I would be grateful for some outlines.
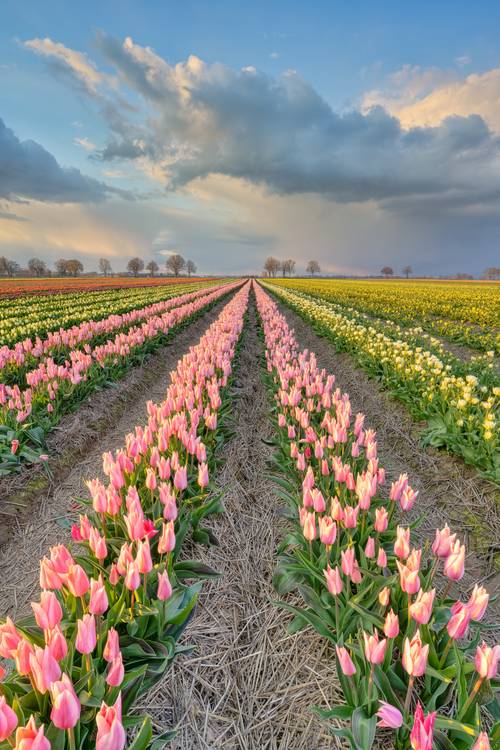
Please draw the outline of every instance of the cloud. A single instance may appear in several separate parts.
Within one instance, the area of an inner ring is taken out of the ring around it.
[[[77,168],[61,167],[55,158],[39,144],[31,140],[20,141],[11,129],[7,128],[4,122],[0,118],[0,198],[16,202],[23,199],[60,203],[65,202],[93,202],[105,200],[111,192],[119,193],[125,197],[125,191],[118,191],[101,182],[84,175]]]
[[[454,72],[406,66],[391,77],[387,90],[374,90],[366,93],[363,100],[363,110],[367,112],[371,106],[379,105],[398,118],[404,128],[440,126],[447,117],[454,116],[466,117],[472,114],[480,115],[492,130],[500,132],[500,68],[493,69],[480,74],[470,74],[464,78]],[[463,61],[469,58],[457,58]]]
[[[82,137],[84,138],[74,138],[74,144],[79,146],[85,149],[86,151],[91,152],[95,150],[96,150],[97,146],[93,143],[86,137]]]
[[[274,60],[279,58],[279,53],[274,51],[270,53],[269,57]]]
[[[456,64],[462,67],[468,66],[472,61],[470,56],[466,55],[463,55],[456,58],[455,59]]]
[[[99,72],[94,63],[90,60],[86,54],[74,50],[67,47],[61,43],[54,42],[49,38],[35,38],[24,42],[24,46],[31,50],[37,54],[51,59],[54,69],[70,76],[85,90],[91,94],[95,94],[100,84],[106,80],[106,76]]]

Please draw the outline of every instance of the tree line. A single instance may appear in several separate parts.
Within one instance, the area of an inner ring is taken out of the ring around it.
[[[296,261],[292,259],[280,260],[271,256],[267,258],[264,264],[264,275],[271,277],[276,277],[280,272],[283,277],[291,276],[295,273]],[[306,272],[312,276],[321,272],[320,264],[314,260],[310,260],[306,267]]]
[[[52,275],[52,271],[44,261],[35,257],[28,261],[26,269],[22,268],[19,263],[0,255],[0,276],[6,276],[13,277],[24,273],[39,277]],[[189,276],[196,273],[198,266],[191,260],[185,260],[180,254],[172,254],[167,259],[165,265],[166,272],[179,277],[184,271]],[[54,273],[58,276],[71,276],[75,277],[84,272],[84,267],[81,261],[74,259],[66,259],[60,258],[54,264]],[[150,275],[154,276],[160,271],[160,267],[156,261],[152,260],[145,265],[143,259],[139,257],[133,257],[127,264],[127,271],[136,276],[146,268]],[[100,273],[105,276],[111,275],[114,271],[108,258],[100,258],[98,264]]]

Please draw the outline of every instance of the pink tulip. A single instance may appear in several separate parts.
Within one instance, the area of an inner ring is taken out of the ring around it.
[[[402,664],[407,673],[411,676],[418,677],[423,675],[426,671],[429,648],[428,644],[423,645],[420,636],[419,629],[411,640],[408,638],[405,639],[403,649]]]
[[[495,645],[494,647],[490,647],[483,641],[482,645],[477,647],[475,658],[475,668],[481,678],[486,679],[492,679],[496,677],[498,667],[498,663],[500,659],[500,645]]]
[[[45,556],[40,562],[40,587],[45,590],[57,590],[62,588],[63,584],[62,579],[56,571],[51,561]]]
[[[480,621],[484,616],[489,600],[489,593],[483,587],[476,584],[474,588],[468,603],[467,604],[471,619],[475,621]]]
[[[328,516],[324,516],[319,519],[319,529],[320,541],[324,544],[330,546],[334,544],[336,539],[337,531],[337,527],[335,522]]]
[[[399,622],[397,614],[396,615],[392,609],[387,613],[383,629],[385,634],[387,638],[396,638],[399,633]]]
[[[102,574],[100,574],[98,580],[91,579],[90,584],[90,595],[89,612],[94,615],[101,615],[107,611],[109,604],[106,590],[104,584]]]
[[[85,595],[89,589],[90,583],[87,575],[84,569],[78,564],[71,564],[65,577],[65,582],[71,594],[76,597],[81,597]]]
[[[410,607],[410,617],[421,625],[426,624],[429,622],[431,616],[436,590],[433,589],[429,592],[419,591],[415,600]]]
[[[377,532],[382,533],[386,531],[388,526],[388,514],[385,508],[377,508],[375,511],[375,520],[374,527]]]
[[[316,537],[316,533],[315,512],[308,512],[305,517],[303,529],[303,533],[304,537],[307,541],[313,541]]]
[[[491,747],[488,736],[486,732],[481,732],[478,736],[476,741],[470,750],[491,750]]]
[[[34,652],[30,657],[31,677],[38,692],[44,694],[49,688],[54,681],[59,679],[61,672],[59,665],[53,656],[49,647],[41,648],[35,645]]]
[[[355,555],[355,548],[351,547],[341,551],[341,562],[342,572],[347,576],[351,576],[353,572],[354,568],[354,564],[356,560]]]
[[[140,575],[137,564],[133,562],[128,563],[124,582],[127,589],[131,591],[135,591],[140,585]]]
[[[63,615],[62,609],[56,595],[51,591],[42,591],[40,598],[40,603],[31,602],[31,604],[37,624],[42,630],[50,630],[60,623]]]
[[[104,647],[103,654],[103,658],[108,662],[113,662],[116,658],[120,652],[118,632],[114,628],[110,628],[108,632],[106,643]]]
[[[369,559],[374,558],[375,556],[375,542],[374,538],[370,536],[367,541],[365,548],[365,556]]]
[[[9,738],[12,733],[17,726],[18,722],[17,716],[10,706],[8,705],[4,696],[0,694],[0,742],[2,742]]]
[[[116,585],[120,579],[120,574],[116,563],[113,563],[111,567],[108,580],[109,580],[109,582],[112,586],[116,586]]]
[[[23,638],[19,642],[17,647],[13,653],[11,658],[14,658],[17,672],[21,675],[28,675],[31,671],[30,657],[34,654],[34,649],[30,642]]]
[[[0,625],[0,656],[7,659],[13,658],[13,654],[22,638],[16,629],[14,624],[8,616],[5,623]]]
[[[116,568],[120,576],[125,576],[128,564],[134,560],[131,550],[130,546],[125,542],[120,549],[120,552],[116,564]]]
[[[332,595],[336,596],[341,593],[343,588],[343,584],[338,566],[336,566],[333,570],[329,565],[326,570],[323,571],[325,576],[328,590]]]
[[[63,674],[60,681],[55,681],[51,686],[50,690],[52,701],[51,719],[55,726],[64,730],[72,728],[78,723],[80,716],[81,709],[80,702],[77,696],[70,679],[66,674]]]
[[[180,466],[176,471],[174,477],[174,482],[173,480],[174,485],[177,490],[181,491],[187,488],[187,466]]]
[[[152,492],[156,489],[157,485],[156,474],[153,468],[148,468],[146,473],[145,484],[146,488]]]
[[[377,558],[377,565],[382,568],[386,568],[387,566],[387,556],[384,549],[380,546]]]
[[[362,578],[361,572],[357,561],[355,559],[353,565],[353,570],[351,576],[351,580],[354,584],[358,584],[361,582]]]
[[[344,675],[349,676],[353,676],[356,672],[356,668],[346,648],[342,647],[336,646],[336,651],[337,655],[340,665],[342,671]]]
[[[412,730],[410,734],[410,741],[412,750],[432,750],[433,746],[433,741],[434,725],[436,716],[436,712],[429,713],[425,718],[420,702],[418,702],[414,716],[414,722]]]
[[[83,654],[89,654],[93,652],[96,646],[96,628],[94,615],[90,614],[85,614],[82,619],[77,620],[77,635],[75,645],[76,650]]]
[[[377,630],[372,636],[363,631],[365,656],[368,662],[375,664],[380,664],[384,661],[387,644],[387,639],[383,638],[380,642]]]
[[[18,439],[13,439],[11,442],[11,452],[14,456],[15,455],[19,447],[19,443],[20,444]]]
[[[176,541],[173,521],[163,524],[162,529],[162,533],[159,539],[158,544],[158,552],[161,554],[172,552],[175,548]]]
[[[198,473],[198,485],[203,489],[208,486],[209,482],[209,475],[207,463],[203,462],[199,464]]]
[[[394,551],[397,556],[402,560],[406,559],[410,553],[410,528],[406,528],[398,526],[397,529],[397,537],[396,541],[394,545]]]
[[[331,507],[330,514],[333,520],[339,523],[343,521],[344,517],[344,512],[338,498],[334,497],[331,502]]]
[[[50,559],[57,573],[61,575],[69,572],[69,567],[75,563],[68,549],[63,545],[56,545],[50,549]]]
[[[412,595],[418,592],[420,588],[420,581],[418,573],[418,570],[412,570],[408,567],[404,565],[397,560],[396,562],[400,575],[400,585],[403,592]]]
[[[380,707],[376,714],[380,720],[376,725],[383,728],[399,729],[403,723],[403,715],[397,708],[384,701],[380,701]]]
[[[33,715],[31,715],[29,720],[25,727],[18,727],[16,731],[15,740],[15,750],[50,750],[51,746],[49,741],[44,735],[44,724],[37,729],[35,719]]]
[[[378,597],[379,603],[380,603],[382,607],[386,607],[389,603],[390,599],[390,591],[389,587],[384,587],[379,593]]]
[[[470,612],[467,606],[458,601],[451,607],[451,617],[447,624],[448,635],[453,639],[461,639],[466,635],[470,621]]]
[[[169,580],[167,571],[161,572],[163,573],[158,573],[158,586],[157,595],[159,600],[166,600],[171,596],[172,592],[172,588],[171,584]]]
[[[344,510],[344,522],[345,528],[352,528],[352,529],[356,528],[357,524],[358,511],[358,507],[352,507],[347,505]]]
[[[150,572],[152,570],[153,566],[150,549],[149,538],[142,542],[138,541],[137,550],[136,562],[138,569],[141,574],[145,574]]]
[[[96,750],[123,750],[126,742],[126,734],[121,721],[121,696],[119,696],[112,707],[108,706],[103,702],[99,711],[96,716],[97,731],[96,744]]]
[[[112,662],[111,662],[106,679],[106,683],[110,686],[116,687],[122,684],[124,677],[124,669],[122,657],[120,652]]]
[[[447,524],[446,523],[442,530],[436,529],[435,536],[435,540],[432,545],[432,550],[435,555],[440,558],[446,558],[450,553],[452,545],[456,538],[456,534],[452,535]]]
[[[54,629],[45,631],[45,642],[55,660],[59,662],[67,656],[68,646],[64,635],[60,627],[57,625]]]
[[[449,554],[444,563],[443,573],[450,579],[456,581],[460,580],[464,574],[465,550],[465,546],[460,544],[459,540],[456,540],[453,545]]]

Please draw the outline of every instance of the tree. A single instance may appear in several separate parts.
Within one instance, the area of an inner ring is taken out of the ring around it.
[[[7,270],[9,261],[8,260],[5,256],[0,256],[0,274],[3,275],[7,275]]]
[[[281,265],[279,260],[271,256],[267,258],[264,265],[264,269],[268,274],[270,276],[275,277],[280,268]]]
[[[28,268],[31,273],[37,276],[41,276],[47,272],[47,268],[45,263],[43,260],[36,258],[31,258],[28,262]]]
[[[128,262],[127,266],[127,270],[135,276],[137,276],[139,272],[144,269],[144,263],[142,259],[138,257],[134,257]]]
[[[71,260],[66,261],[66,265],[67,273],[75,277],[84,270],[83,264],[79,260],[73,259],[69,259]]]
[[[293,259],[287,259],[282,262],[281,267],[283,275],[285,277],[287,273],[290,276],[294,273],[295,269],[296,263]]]
[[[112,273],[112,268],[110,262],[107,258],[101,258],[99,261],[99,268],[101,272],[104,276],[106,276],[111,273]]]
[[[16,261],[8,260],[6,262],[6,272],[9,277],[13,277],[12,276],[20,271],[20,267],[18,263]]]
[[[186,265],[186,269],[189,277],[191,274],[195,274],[197,270],[197,266],[196,265],[193,261],[189,260],[188,260]]]
[[[312,277],[315,273],[319,273],[322,271],[318,262],[314,260],[310,260],[307,265],[306,272],[310,274]]]
[[[179,276],[181,272],[186,266],[186,261],[181,255],[177,254],[173,254],[168,257],[166,263],[166,267],[167,271],[175,276]]]
[[[156,272],[157,273],[159,269],[159,267],[156,261],[152,260],[146,265],[146,269],[150,272],[151,276],[155,277],[154,276]]]
[[[483,273],[483,278],[487,280],[496,280],[500,279],[500,268],[496,267],[488,267]]]
[[[66,276],[68,273],[67,266],[67,262],[69,262],[65,259],[60,259],[55,262],[55,268],[58,275],[62,276]]]
[[[389,276],[393,276],[394,272],[392,268],[388,266],[386,266],[381,269],[381,272],[387,279]]]
[[[409,277],[413,272],[412,268],[409,264],[402,269],[402,270],[408,280]]]

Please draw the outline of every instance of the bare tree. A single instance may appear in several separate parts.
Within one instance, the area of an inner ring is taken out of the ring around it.
[[[41,276],[46,273],[47,270],[45,262],[43,260],[36,258],[31,258],[28,262],[28,269],[32,274],[37,276]]]
[[[483,278],[487,280],[496,280],[500,279],[500,268],[496,267],[488,267],[483,273]]]
[[[402,270],[408,280],[409,277],[413,272],[412,268],[409,264],[402,269]]]
[[[13,276],[21,270],[19,264],[15,261],[11,260],[7,260],[6,267],[6,272],[9,277]]]
[[[99,261],[99,268],[101,272],[104,276],[106,276],[111,273],[112,273],[112,268],[110,262],[107,258],[101,258]]]
[[[310,260],[306,268],[306,272],[310,274],[312,277],[315,273],[319,273],[322,271],[318,262],[314,260]]]
[[[195,274],[197,270],[197,266],[196,265],[192,260],[188,260],[186,265],[186,269],[189,277],[191,274]]]
[[[280,261],[271,256],[266,259],[264,266],[264,270],[268,273],[269,276],[275,277],[280,268]]]
[[[65,276],[68,274],[67,263],[68,261],[65,259],[60,259],[55,262],[55,267],[57,274],[61,276]]]
[[[127,270],[135,276],[137,276],[139,272],[144,269],[144,263],[142,259],[138,257],[133,257],[135,258],[130,259],[127,265]]]
[[[166,263],[166,267],[168,272],[175,276],[179,276],[181,272],[186,266],[186,262],[184,258],[179,254],[173,254],[168,257]]]
[[[381,273],[387,278],[391,276],[393,276],[394,272],[392,268],[393,267],[385,266],[381,269]]]
[[[153,278],[158,271],[159,271],[159,267],[157,262],[153,260],[151,260],[146,266],[146,268],[150,273]]]
[[[66,265],[67,273],[75,277],[84,270],[83,264],[79,260],[73,259],[69,259],[71,260],[66,261]]]
[[[295,270],[296,262],[292,259],[285,259],[281,265],[283,274],[285,277],[287,273],[290,277],[294,272]]]

